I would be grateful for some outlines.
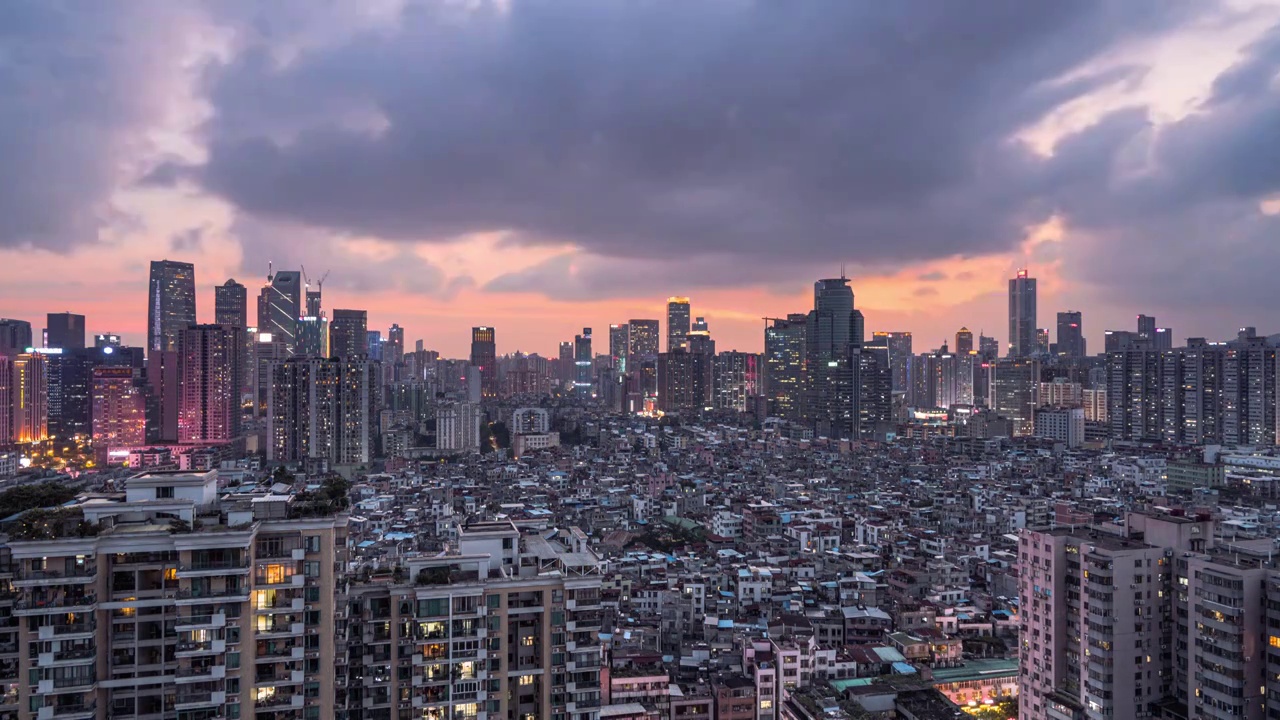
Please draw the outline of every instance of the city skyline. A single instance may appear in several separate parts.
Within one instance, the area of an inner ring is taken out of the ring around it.
[[[93,332],[115,332],[140,345],[136,295],[149,261],[166,256],[198,265],[202,323],[212,287],[232,277],[253,290],[272,260],[277,268],[332,269],[327,306],[368,309],[372,328],[400,324],[454,357],[465,351],[465,328],[485,324],[503,330],[504,346],[548,353],[583,326],[600,328],[631,317],[660,317],[661,297],[689,295],[725,347],[761,350],[758,317],[803,310],[808,283],[846,264],[871,330],[908,330],[931,347],[963,326],[1003,336],[1003,280],[1022,266],[1036,274],[1042,311],[1081,310],[1092,346],[1139,311],[1172,319],[1181,336],[1226,337],[1232,324],[1263,326],[1276,298],[1264,269],[1273,265],[1280,180],[1255,146],[1266,138],[1277,89],[1249,81],[1273,73],[1280,8],[1252,1],[1172,7],[1167,3],[1016,4],[963,13],[941,4],[870,11],[856,3],[823,3],[821,12],[779,17],[767,5],[605,4],[565,1],[447,17],[425,10],[409,18],[398,2],[360,11],[342,4],[324,8],[201,8],[183,3],[59,14],[39,3],[14,8],[31,34],[22,62],[0,72],[42,78],[69,56],[90,58],[86,76],[61,78],[59,91],[20,94],[13,117],[39,118],[4,134],[20,151],[9,166],[28,181],[0,188],[0,259],[8,269],[3,314],[30,319],[66,309],[89,316]],[[606,63],[583,63],[609,28],[631,26],[651,33]],[[518,51],[530,53],[508,87],[461,69],[487,66]],[[831,73],[840,49],[865,44],[872,62],[853,82]],[[770,49],[771,70],[740,82],[745,54],[735,41]],[[473,40],[425,57],[431,35],[446,26]],[[388,82],[389,66],[423,66],[425,82]],[[1229,236],[1232,252],[1204,264],[1202,249]],[[663,92],[630,92],[647,73],[666,79]],[[339,85],[313,82],[334,64],[352,69]],[[925,27],[921,54],[895,28]],[[927,108],[906,87],[941,88]],[[990,65],[976,61],[969,46],[998,48]],[[91,93],[105,102],[69,106],[58,99]],[[1143,173],[1127,172],[1123,161],[1140,156],[1152,163]],[[422,106],[449,108],[426,119],[405,109]],[[434,157],[426,167],[405,167],[403,157]],[[689,53],[650,55],[655,47],[688,47]],[[287,68],[259,61],[293,53]],[[957,83],[939,75],[943,68],[961,68]],[[475,103],[441,103],[453,95],[477,98]],[[538,118],[515,128],[505,117]],[[600,91],[616,109],[600,111]],[[1196,277],[1188,288],[1166,279]]]

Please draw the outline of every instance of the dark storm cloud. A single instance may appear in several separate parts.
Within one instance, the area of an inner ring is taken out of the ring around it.
[[[100,225],[115,215],[107,201],[119,182],[132,152],[138,149],[143,130],[157,118],[163,68],[173,67],[172,52],[165,35],[178,20],[170,5],[147,0],[119,3],[66,0],[8,0],[0,3],[0,205],[0,247],[27,246],[61,249],[96,240]]]
[[[1264,214],[1259,205],[1280,190],[1280,25],[1248,50],[1242,60],[1219,77],[1210,96],[1197,110],[1180,121],[1154,128],[1140,109],[1117,112],[1061,142],[1044,174],[1053,185],[1054,201],[1068,222],[1070,243],[1063,254],[1068,274],[1097,286],[1109,300],[1175,311],[1200,327],[1218,327],[1251,321],[1265,327],[1280,296],[1273,270],[1280,265],[1280,216]]]
[[[1026,224],[1044,219],[1050,210],[1041,163],[1010,137],[1064,102],[1134,76],[1136,69],[1061,78],[1117,43],[1183,20],[1188,5],[1157,0],[957,3],[819,1],[810,2],[517,0],[508,14],[491,7],[465,13],[447,2],[411,6],[396,24],[302,50],[283,63],[274,52],[283,22],[259,15],[239,25],[244,48],[229,64],[209,69],[207,90],[216,114],[207,127],[208,163],[182,173],[249,213],[333,230],[402,239],[441,239],[477,231],[509,230],[520,243],[571,242],[600,257],[678,259],[703,253],[808,263],[846,259],[873,266],[957,254],[978,254],[1012,248]],[[553,263],[536,271],[543,280],[560,268]]]

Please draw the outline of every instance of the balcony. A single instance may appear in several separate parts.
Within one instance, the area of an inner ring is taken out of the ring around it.
[[[276,693],[266,698],[255,700],[254,704],[255,709],[286,708],[290,707],[299,708],[304,705],[305,699],[302,694],[280,693]]]
[[[279,589],[300,588],[305,585],[305,576],[301,573],[296,572],[291,574],[265,574],[259,573],[254,576],[254,585],[255,589]]]
[[[293,622],[291,623],[278,623],[262,627],[256,627],[255,632],[255,637],[259,639],[268,639],[297,636],[302,635],[305,631],[305,625],[301,622]]]
[[[176,696],[174,709],[179,711],[196,709],[213,705],[222,705],[225,701],[225,691],[207,691],[205,692],[181,693]]]
[[[83,675],[79,676],[63,677],[51,679],[43,679],[38,681],[38,692],[43,695],[83,692],[91,690],[96,686],[96,677],[92,675]]]
[[[38,657],[38,664],[41,668],[72,665],[80,665],[92,663],[97,657],[96,647],[85,647],[55,651],[55,652],[40,653]]]
[[[208,629],[213,629],[225,627],[226,623],[226,615],[223,613],[215,613],[213,614],[178,617],[175,628],[178,632]]]
[[[259,687],[272,686],[277,687],[285,685],[297,685],[303,683],[306,675],[303,670],[292,670],[290,671],[255,675],[255,686]]]
[[[179,667],[176,673],[175,683],[180,684],[188,684],[222,679],[226,677],[226,666],[221,663],[208,665]]]
[[[96,703],[80,704],[67,704],[43,706],[37,709],[36,720],[88,720],[96,716]]]
[[[177,605],[186,605],[199,604],[222,600],[231,601],[248,601],[250,590],[246,587],[217,590],[203,590],[197,591],[190,589],[181,589],[176,593]]]
[[[300,612],[305,610],[305,599],[301,597],[284,597],[277,598],[271,604],[259,606],[255,605],[253,609],[255,614],[261,615],[286,612]]]
[[[247,559],[221,559],[213,560],[196,561],[178,565],[177,576],[181,578],[206,577],[233,575],[247,575],[251,565]]]
[[[255,657],[255,663],[265,663],[280,662],[292,660],[299,660],[305,658],[305,649],[301,646],[296,646],[292,647],[285,647],[257,653]]]
[[[93,637],[96,625],[91,622],[78,622],[76,623],[62,623],[40,626],[38,630],[38,640],[62,640]]]
[[[180,658],[186,658],[209,654],[219,654],[225,652],[225,640],[221,639],[203,641],[182,641],[178,643],[175,648],[175,657]]]
[[[15,577],[12,583],[15,587],[29,587],[71,584],[85,584],[93,582],[96,577],[96,563],[90,563],[82,567],[69,571],[62,571],[49,569],[37,570],[33,569],[21,570]]]
[[[46,600],[25,600],[15,603],[13,610],[13,616],[27,616],[43,614],[54,612],[59,613],[83,613],[92,611],[96,607],[97,599],[95,595],[84,595],[72,597],[67,596],[54,598]]]

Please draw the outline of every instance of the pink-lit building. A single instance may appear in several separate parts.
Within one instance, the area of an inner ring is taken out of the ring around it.
[[[93,370],[92,405],[92,435],[95,452],[101,461],[107,461],[111,448],[126,448],[145,444],[146,417],[145,410],[145,395],[132,367],[100,367]]]
[[[228,325],[191,325],[182,332],[179,368],[179,388],[178,441],[183,444],[204,444],[228,442],[240,435],[241,415],[240,399],[241,357],[244,342],[242,329]]]

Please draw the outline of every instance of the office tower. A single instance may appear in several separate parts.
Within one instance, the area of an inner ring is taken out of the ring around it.
[[[421,353],[425,351],[424,340],[419,339],[415,341],[415,352]]]
[[[110,461],[112,448],[140,447],[146,443],[146,405],[145,392],[136,370],[129,367],[95,367],[92,373],[92,440],[95,453],[101,462]]]
[[[91,390],[94,353],[86,349],[68,350],[49,348],[38,352],[46,358],[47,395],[48,401],[48,431],[50,436],[65,441],[77,436],[88,437],[91,432]]]
[[[1150,341],[1141,337],[1139,333],[1119,330],[1106,330],[1104,334],[1104,352],[1108,354],[1128,350],[1151,349],[1152,345]]]
[[[383,348],[383,360],[389,365],[393,366],[403,362],[405,344],[404,337],[404,329],[397,324],[392,324],[388,331],[387,339]]]
[[[981,364],[977,351],[971,350],[965,354],[956,354],[955,399],[956,404],[970,406],[976,404],[975,383],[975,376]]]
[[[320,316],[308,316],[299,319],[295,355],[302,357],[315,357],[326,358],[331,356],[329,320],[321,314]]]
[[[268,411],[272,381],[272,366],[291,356],[284,342],[276,340],[270,333],[258,333],[253,349],[251,381],[253,400],[254,417],[265,417]]]
[[[484,398],[497,398],[498,382],[496,359],[496,333],[494,328],[484,326],[472,327],[470,360],[471,364],[479,368],[481,375],[481,393]],[[565,357],[563,345],[561,351],[561,358]],[[577,377],[575,372],[569,379]],[[570,372],[567,367],[564,372]]]
[[[988,361],[996,359],[999,355],[999,344],[997,339],[980,334],[979,339],[978,351],[983,361]]]
[[[215,287],[215,323],[244,328],[248,326],[247,303],[247,288],[233,279],[229,279],[223,284]]]
[[[925,407],[948,408],[957,403],[957,360],[955,355],[950,352],[945,344],[941,349],[922,356],[927,380],[926,402],[920,404]]]
[[[814,288],[814,309],[808,314],[806,330],[805,377],[806,395],[804,410],[807,418],[819,435],[836,438],[848,438],[854,434],[854,392],[850,350],[854,345],[855,326],[854,295],[846,277],[816,281]]]
[[[1027,270],[1021,268],[1015,278],[1009,280],[1009,332],[1008,336],[1009,348],[1008,357],[1019,358],[1030,356],[1035,352],[1037,323],[1036,292],[1036,280],[1028,276]]]
[[[13,357],[10,365],[12,374],[10,383],[11,429],[13,441],[20,444],[43,442],[49,438],[48,427],[48,362],[45,353],[21,353]]]
[[[974,337],[972,332],[966,327],[962,327],[957,332],[955,336],[955,343],[954,352],[958,355],[964,355],[974,350]]]
[[[909,387],[909,368],[912,355],[912,333],[903,331],[897,332],[885,332],[879,331],[873,334],[873,340],[878,338],[882,341],[876,343],[887,347],[894,392],[906,392]]]
[[[240,436],[242,410],[240,404],[240,393],[243,375],[244,330],[232,326],[210,324],[189,326],[181,336],[179,367],[180,386],[179,391],[178,442],[186,444],[226,443]]]
[[[709,327],[707,322],[704,317],[699,316],[695,318],[691,326],[690,332],[709,333]]]
[[[268,501],[266,493],[236,495],[220,503],[217,472],[162,471],[131,476],[121,494],[58,510],[68,521],[48,523],[43,533],[9,537],[16,602],[24,621],[16,628],[18,676],[13,692],[22,718],[96,719],[100,718],[331,717],[334,711],[335,628],[344,609],[336,575],[345,564],[347,516],[326,505],[299,499]]]
[[[68,312],[47,314],[45,347],[69,350],[85,349],[85,316]]]
[[[793,313],[784,318],[767,318],[764,334],[765,392],[769,415],[790,419],[797,419],[801,416],[804,397],[804,367],[806,347],[807,315],[803,313]]]
[[[0,318],[0,355],[13,355],[26,352],[27,348],[34,348],[33,341],[32,328],[29,322],[23,320]]]
[[[1038,361],[1022,358],[1003,358],[989,364],[988,406],[999,415],[1011,421],[1015,437],[1032,435],[1034,431],[1035,396],[1039,381],[1039,365]]]
[[[194,264],[163,260],[151,262],[148,307],[148,351],[175,352],[179,350],[178,341],[181,334],[188,326],[197,323]]]
[[[682,347],[691,328],[690,300],[686,297],[669,297],[667,305],[667,352]]]
[[[1173,330],[1170,328],[1156,328],[1152,344],[1154,349],[1159,350],[1170,350],[1173,346]]]
[[[888,346],[867,346],[851,348],[851,366],[854,377],[854,405],[853,414],[856,424],[856,438],[862,440],[882,439],[892,419],[892,376]]]
[[[380,362],[383,358],[383,354],[384,342],[381,336],[381,332],[377,330],[366,330],[365,337],[364,353],[371,359]]]
[[[480,435],[481,411],[479,403],[462,402],[446,404],[438,409],[436,419],[437,449],[463,452],[474,452],[480,449]]]
[[[609,340],[610,362],[615,375],[625,376],[627,372],[627,361],[630,354],[630,343],[629,324],[610,324],[609,329]]]
[[[176,443],[178,439],[178,422],[180,405],[179,384],[180,380],[179,367],[179,353],[175,351],[150,351],[146,356],[147,402],[147,443]]]
[[[105,334],[99,334],[94,336],[94,348],[100,350],[107,347],[116,348],[121,347],[121,337],[116,334],[109,333]]]
[[[338,683],[349,688],[348,703],[367,718],[395,718],[401,704],[428,708],[412,717],[590,720],[601,715],[601,564],[578,527],[523,534],[510,520],[487,522],[472,521],[459,528],[457,541],[445,553],[408,558],[405,580],[354,582],[347,591],[351,612],[349,646],[351,672]],[[487,660],[455,649],[479,645]],[[389,633],[361,632],[361,628],[388,627]]]
[[[713,406],[718,409],[726,409],[744,413],[750,409],[750,401],[760,394],[762,360],[760,355],[733,351],[724,351],[716,355],[713,372]]]
[[[367,313],[363,310],[335,309],[329,323],[330,356],[338,358],[368,357]]]
[[[1156,317],[1141,314],[1137,316],[1136,326],[1137,324],[1137,333],[1140,338],[1149,342],[1154,342],[1156,330]]]
[[[310,290],[310,282],[303,272],[304,292],[304,299],[305,315],[315,317],[322,314],[322,284],[328,273],[326,272],[319,282],[316,290]]]
[[[1047,329],[1039,328],[1036,331],[1036,339],[1035,352],[1042,356],[1047,356],[1050,352],[1049,334]]]
[[[362,356],[340,358],[296,357],[272,364],[267,416],[268,459],[284,462],[314,460],[324,460],[333,465],[365,465],[374,457],[378,433],[377,420],[381,400],[378,364]]]
[[[660,351],[660,324],[658,320],[646,319],[631,319],[628,324],[629,346],[629,360],[631,365],[635,365],[646,359],[656,359]]]
[[[574,341],[574,354],[575,368],[574,393],[581,397],[591,397],[594,384],[593,379],[592,364],[593,360],[591,328],[585,327],[581,335],[576,335]]]
[[[1078,311],[1057,312],[1057,354],[1062,357],[1073,358],[1086,357],[1086,348],[1082,325],[1082,313]]]
[[[13,430],[13,414],[12,410],[14,390],[13,385],[14,375],[13,356],[5,354],[0,354],[0,446],[7,446],[14,441]]]
[[[296,351],[298,318],[304,315],[303,281],[300,271],[275,271],[269,273],[258,298],[257,317],[257,328],[259,333],[270,334],[275,341],[283,343],[290,356]]]

